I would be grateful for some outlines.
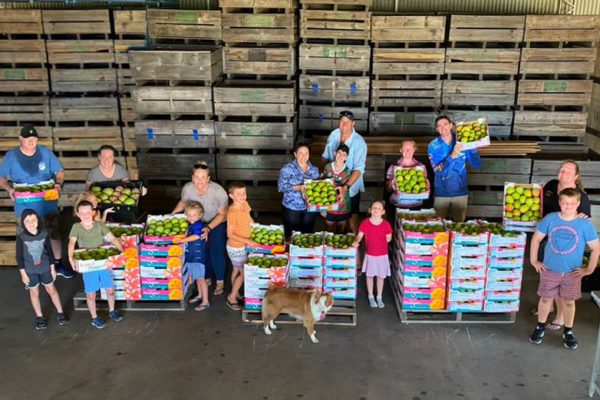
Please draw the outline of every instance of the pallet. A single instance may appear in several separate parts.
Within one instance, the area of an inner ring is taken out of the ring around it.
[[[383,43],[419,43],[426,44],[437,43],[437,46],[445,40],[446,16],[397,16],[373,16],[371,21],[371,41],[376,44]]]
[[[135,114],[133,110],[133,101],[131,97],[127,97],[123,96],[119,98],[120,120],[122,121],[124,126],[132,127],[134,122],[136,118]]]
[[[276,13],[276,12],[293,14],[298,7],[298,0],[219,0],[219,6],[222,10],[224,14],[229,13],[253,13],[257,14],[266,13]]]
[[[316,325],[356,326],[357,322],[356,304],[356,300],[334,300],[334,305],[328,312],[326,317],[324,320],[315,322]],[[262,324],[262,317],[261,310],[249,309],[244,308],[242,311],[242,321],[245,323]],[[297,320],[291,316],[285,314],[281,314],[275,319],[275,323],[280,324],[302,324],[302,321]]]
[[[494,76],[499,76],[508,79],[514,79],[514,77],[519,71],[520,49],[477,49],[451,48],[446,50],[446,54],[445,73],[448,74],[450,79],[452,75],[476,75],[483,76],[487,75]]]
[[[320,10],[332,10],[336,11],[351,10],[357,10],[368,11],[373,4],[373,0],[300,0],[303,9]]]
[[[44,40],[40,39],[29,39],[25,40],[0,40],[0,66],[3,68],[9,68],[13,69],[26,68],[45,69],[45,64],[47,60],[46,51],[46,45]]]
[[[354,129],[360,133],[366,133],[368,125],[368,120],[369,110],[365,107],[338,107],[304,106],[300,106],[299,117],[299,129],[305,131],[312,131],[331,132],[339,127],[339,116],[342,111],[349,111],[353,112],[355,119]]]
[[[437,112],[426,112],[371,112],[369,119],[369,134],[375,136],[430,136],[435,135],[435,119],[439,116]]]
[[[296,18],[294,14],[234,14],[224,13],[222,16],[223,36],[223,40],[226,44],[235,43],[255,42],[260,43],[280,43],[295,44],[298,40],[298,34]]]
[[[519,72],[523,79],[589,79],[594,72],[597,52],[597,48],[523,48],[521,54],[521,60]]]
[[[444,66],[446,49],[417,49],[395,48],[373,48],[373,75],[377,81],[383,76],[387,78],[399,77],[401,76],[407,79],[440,79],[440,76],[444,74]]]
[[[507,138],[511,135],[514,113],[511,109],[511,111],[445,111],[440,114],[448,116],[451,120],[455,122],[472,121],[485,116],[488,120],[488,130],[490,137],[503,138]]]
[[[497,44],[500,43],[513,43],[515,46],[523,40],[525,27],[525,16],[493,16],[471,15],[452,15],[450,18],[449,41],[454,47],[461,42],[481,42]]]
[[[542,183],[544,184],[553,179],[555,180],[562,161],[556,160],[534,160],[533,164],[531,181],[537,183]],[[600,161],[577,161],[578,167],[579,165],[580,176],[583,182],[585,189],[600,189]]]
[[[596,16],[570,15],[526,15],[524,39],[526,46],[533,42],[575,42],[581,45],[587,43],[591,47],[600,40],[600,17]]]
[[[190,181],[193,168],[193,165],[199,161],[203,161],[207,162],[210,172],[211,179],[215,180],[218,178],[215,161],[215,156],[212,154],[163,154],[141,153],[137,155],[139,174],[142,180],[155,179],[169,181],[172,185],[174,180],[182,180],[184,183]]]
[[[37,125],[47,125],[50,118],[50,110],[49,106],[50,102],[47,96],[19,96],[15,97],[0,97],[0,125],[24,125],[30,123]]]
[[[92,126],[97,122],[98,124],[111,125],[115,124],[119,119],[119,112],[118,99],[113,97],[98,97],[72,98],[52,98],[50,101],[50,110],[51,120],[59,126],[68,125]]]
[[[147,23],[146,10],[112,10],[114,25],[114,32],[120,39],[144,39],[147,33]]]
[[[579,142],[585,136],[588,112],[550,112],[528,111],[515,111],[513,134],[516,138],[525,137],[534,137],[543,138],[546,142],[552,138],[576,138]]]
[[[251,118],[253,122],[258,122],[259,117],[284,117],[288,123],[295,116],[296,96],[296,82],[278,81],[225,81],[213,87],[215,113],[218,117],[219,121],[223,121],[228,117],[246,116]]]
[[[359,72],[365,75],[368,73],[370,66],[371,48],[369,46],[351,45],[333,45],[311,44],[301,44],[299,52],[299,67],[303,74],[322,75],[321,71],[350,72]],[[317,71],[315,74],[309,71]]]
[[[369,89],[370,77],[353,77],[306,75],[300,75],[299,82],[299,96],[300,100],[323,100],[336,101],[369,102]]]
[[[517,105],[522,106],[551,106],[550,111],[555,111],[556,106],[589,106],[591,102],[593,84],[593,80],[520,80],[519,85],[517,99]]]
[[[215,149],[215,125],[214,121],[168,121],[160,120],[158,121],[136,121],[134,131],[134,142],[137,148],[143,149],[162,148],[182,149],[199,147],[210,149]]]
[[[213,100],[211,87],[207,86],[195,87],[185,87],[137,87],[132,90],[133,110],[136,115],[138,120],[145,119],[156,119],[158,116],[169,119],[174,120],[184,117],[188,119],[210,119],[213,115]]]
[[[374,111],[395,111],[408,112],[408,108],[419,107],[428,107],[433,111],[441,106],[442,94],[442,81],[435,80],[429,81],[388,80],[373,80],[371,83],[372,90],[371,101],[371,106]]]
[[[112,40],[104,39],[96,40],[47,40],[46,44],[48,55],[48,61],[52,69],[56,69],[65,68],[69,69],[82,68],[111,68],[115,61],[114,50],[114,44]]]
[[[486,106],[511,106],[515,104],[516,90],[516,81],[444,81],[442,89],[442,104],[446,106],[461,105]]]
[[[50,80],[52,92],[57,93],[73,93],[77,92],[81,93],[112,92],[117,92],[117,78],[116,69],[109,69],[50,69]]]
[[[297,132],[297,120],[289,123],[275,122],[248,123],[246,122],[216,122],[214,131],[216,142],[216,147],[225,152],[231,149],[252,149],[255,155],[258,150],[280,149],[280,150],[293,150]]]
[[[136,152],[138,149],[136,143],[135,128],[128,126],[122,128],[123,147],[125,152]]]
[[[320,39],[343,40],[351,40],[363,42],[365,44],[371,39],[371,13],[367,11],[343,11],[337,10],[331,11],[327,10],[307,9],[305,8],[300,11],[300,36],[306,44],[309,40]]]
[[[116,300],[116,306],[119,310],[132,311],[161,312],[159,311],[185,311],[188,306],[188,300],[192,291],[188,290],[183,299],[179,300]],[[88,311],[86,300],[86,295],[83,291],[79,291],[73,298],[74,311]],[[107,300],[100,299],[97,295],[96,302],[96,306],[97,310],[108,310],[108,304]]]
[[[62,35],[75,36],[79,38],[85,35],[105,35],[108,37],[111,33],[111,28],[109,10],[42,10],[42,17],[44,32],[50,38]]]
[[[43,34],[42,15],[41,10],[32,10],[18,9],[13,10],[7,9],[3,9],[0,18],[0,35],[5,35],[9,39],[40,39]]]
[[[148,35],[154,43],[176,42],[181,43],[201,43],[206,42],[218,44],[222,41],[221,10],[180,10],[148,9],[147,13],[148,23]]]
[[[85,152],[91,156],[101,145],[110,145],[119,151],[123,151],[123,145],[121,127],[114,126],[112,127],[69,127],[71,128],[55,127],[53,130],[53,141],[54,151],[60,154],[67,152]]]
[[[43,68],[14,68],[6,69],[0,68],[0,94],[11,94],[32,93],[47,94],[50,89],[47,70]]]
[[[138,85],[158,84],[158,82],[167,81],[171,87],[180,84],[203,84],[209,86],[221,77],[223,72],[222,53],[221,48],[213,46],[195,50],[164,51],[154,50],[133,51],[129,52],[129,62],[131,70],[131,75]]]
[[[231,79],[238,75],[251,75],[259,79],[272,77],[273,75],[285,77],[286,80],[291,80],[297,71],[296,54],[296,48],[277,48],[263,47],[223,47],[224,59],[224,71],[227,75],[227,79]]]
[[[70,182],[82,182],[86,181],[87,176],[91,168],[98,166],[98,159],[93,154],[91,149],[89,156],[59,156],[59,160],[66,172],[66,179]],[[127,164],[126,157],[122,156],[115,157],[115,161],[126,167]],[[94,154],[100,146],[93,147]],[[71,200],[67,205],[75,205]],[[61,198],[63,197],[63,193],[61,190]],[[106,143],[110,143],[109,139]]]
[[[21,128],[20,126],[12,126],[8,127],[4,126],[0,126],[0,152],[5,152],[15,147],[20,146],[19,135]],[[53,149],[52,134],[52,128],[48,126],[36,127],[39,136],[38,141],[38,145],[42,145],[47,147],[51,150]]]
[[[259,181],[264,182],[276,182],[279,178],[279,173],[284,164],[292,159],[289,155],[246,155],[218,154],[216,157],[218,179],[224,184],[231,181],[237,180],[253,182],[255,187]]]

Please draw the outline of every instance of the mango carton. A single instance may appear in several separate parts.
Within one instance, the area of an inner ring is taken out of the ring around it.
[[[479,312],[483,311],[483,307],[484,301],[482,300],[469,300],[465,301],[447,301],[447,310],[454,312]]]
[[[356,277],[357,272],[356,267],[338,268],[324,267],[324,278],[349,278]]]
[[[542,218],[543,202],[543,185],[535,183],[529,184],[523,184],[506,182],[504,186],[503,219],[503,225],[505,230],[526,232],[534,228]]]
[[[289,273],[291,278],[314,278],[323,277],[324,273],[323,267],[303,267],[291,266]]]
[[[484,300],[484,289],[472,289],[468,290],[458,289],[448,289],[448,301],[463,301],[480,300]]]
[[[489,252],[489,257],[504,258],[511,258],[524,257],[525,253],[525,246],[516,246],[514,247],[490,247]]]
[[[349,267],[353,268],[357,268],[357,258],[353,257],[346,258],[330,257],[324,257],[324,266],[334,268],[334,267],[343,268]]]
[[[485,300],[502,301],[518,301],[520,298],[521,291],[516,289],[512,290],[499,290],[493,291],[487,290],[485,294]]]
[[[331,293],[333,299],[346,300],[352,300],[356,299],[357,293],[357,292],[356,288],[323,288],[324,293]]]
[[[515,300],[516,301],[504,301],[486,300],[484,303],[484,312],[500,312],[504,313],[508,312],[512,313],[513,312],[518,312],[519,308],[519,301]]]
[[[487,117],[482,117],[472,121],[463,121],[456,123],[456,141],[461,142],[463,146],[461,151],[465,151],[488,146],[490,145],[489,125],[488,124]],[[479,139],[473,140],[474,138],[479,137]],[[473,129],[478,129],[478,131],[474,131]]]
[[[401,291],[401,297],[404,298],[430,299],[434,299],[438,298],[440,299],[444,299],[446,293],[445,289],[439,288],[403,288]]]
[[[301,247],[293,244],[294,238],[302,234],[299,232],[292,232],[291,242],[289,248],[289,253],[291,257],[324,257],[324,245],[318,245],[311,247]],[[316,232],[315,235],[319,235],[323,236],[323,232]],[[324,240],[321,241],[324,243]]]
[[[14,183],[13,185],[15,202],[20,204],[44,201],[57,201],[60,193],[60,186],[56,184],[54,180],[50,180],[33,184],[19,183]]]
[[[486,278],[486,270],[487,270],[485,266],[477,266],[455,267],[453,265],[450,269],[449,277],[453,279],[474,278]]]
[[[266,225],[255,223],[251,224],[251,239],[257,243],[257,247],[252,247],[246,246],[245,249],[248,252],[252,252],[270,254],[284,253],[286,249],[286,245],[284,241],[284,229],[283,225]],[[267,243],[272,242],[272,245]]]
[[[111,231],[118,239],[123,248],[133,248],[137,249],[142,237],[145,228],[145,224],[126,224],[114,222],[107,222],[106,225]],[[133,228],[139,230],[139,233],[126,234],[126,230]],[[120,235],[117,235],[118,232],[124,232]]]
[[[147,267],[164,267],[162,268],[171,267],[182,267],[182,261],[180,257],[157,257],[141,255],[140,258],[140,266]]]
[[[487,278],[492,281],[506,279],[512,279],[516,278],[518,279],[522,278],[523,268],[489,268],[487,274]]]
[[[166,236],[160,236],[162,235],[152,231],[152,225],[153,221],[163,221],[175,219],[180,220],[185,220],[187,225],[187,222],[185,214],[175,214],[173,215],[149,215],[147,218],[147,225],[146,230],[143,237],[144,243],[148,244],[152,244],[165,245],[173,244],[173,239],[178,236],[185,237],[185,231],[178,234],[170,234]]]
[[[502,258],[490,257],[488,263],[489,268],[523,268],[524,262],[524,257],[510,258]]]
[[[323,285],[323,276],[317,277],[296,277],[294,278],[290,276],[288,279],[288,287],[292,288],[305,289],[317,289],[321,290]]]
[[[330,288],[356,288],[357,282],[356,277],[353,277],[349,278],[325,278],[324,282],[323,287]]]
[[[116,250],[115,246],[109,245],[103,245],[95,249],[90,249],[80,248],[74,250],[74,254],[76,266],[79,273],[85,273],[123,267],[125,265],[126,259],[123,254],[111,255],[112,256],[105,255],[105,258],[101,259],[94,259],[92,256],[100,249],[105,252],[109,250],[115,251]]]
[[[159,245],[142,243],[140,246],[140,255],[146,256],[161,257],[174,257],[178,258],[183,259],[185,252],[185,244],[175,244]]]
[[[290,257],[290,263],[292,267],[296,266],[309,267],[319,267],[323,265],[323,257],[305,257],[294,256]]]
[[[469,278],[455,279],[450,279],[449,285],[449,289],[458,290],[480,290],[485,288],[485,278],[478,278],[473,277]]]
[[[480,234],[472,235],[454,231],[450,231],[450,240],[451,246],[460,245],[483,245],[487,246],[489,242],[489,233],[484,231],[480,231]],[[466,221],[465,224],[468,225],[473,225],[479,228],[479,223],[475,221]],[[453,223],[452,221],[445,221],[446,225]]]
[[[429,198],[430,194],[430,185],[426,175],[427,174],[425,166],[421,165],[411,167],[395,166],[393,170],[397,185],[397,189],[394,195],[397,201],[408,200],[425,200]],[[424,180],[422,182],[418,182],[418,176],[423,176]],[[412,190],[407,190],[406,185],[412,186]],[[415,173],[411,172],[412,169]]]
[[[429,299],[403,298],[402,298],[401,302],[401,306],[403,309],[426,310],[443,310],[445,307],[445,301],[443,298]]]
[[[258,298],[250,298],[246,295],[245,294],[244,303],[244,308],[250,310],[260,310],[262,307],[262,299]]]
[[[320,180],[304,179],[305,192],[306,196],[305,199],[308,212],[318,212],[337,211],[339,208],[339,202],[337,202],[337,195],[335,192],[336,185],[334,180],[330,178]],[[318,185],[322,185],[326,189],[325,192],[333,194],[327,196],[327,198],[313,197],[317,195],[314,188]],[[317,203],[313,201],[318,199],[322,200]]]
[[[452,256],[465,256],[469,257],[474,256],[486,256],[488,253],[488,248],[487,244],[473,245],[454,245],[454,243],[451,247],[451,252]]]
[[[502,279],[487,279],[486,286],[487,290],[512,290],[521,288],[522,278],[504,278]]]

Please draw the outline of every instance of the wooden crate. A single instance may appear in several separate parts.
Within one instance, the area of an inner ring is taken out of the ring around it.
[[[81,156],[64,156],[58,157],[65,170],[65,179],[70,182],[76,181],[81,182],[85,181],[90,170],[98,165],[98,161],[97,157]],[[122,156],[118,156],[114,159],[123,166],[126,167],[126,159]],[[64,206],[74,205],[74,201],[68,201]],[[101,145],[96,146],[98,147],[93,147],[93,150],[97,150]],[[112,144],[110,137],[107,142]],[[63,193],[61,190],[61,198]]]
[[[365,43],[371,38],[371,13],[364,11],[334,11],[312,10],[304,9],[300,11],[300,35],[304,42],[313,39],[327,39],[331,40],[335,43],[350,40]]]
[[[131,70],[131,75],[138,85],[160,81],[167,81],[172,85],[191,82],[203,84],[209,86],[219,78],[223,72],[223,63],[221,47],[211,46],[201,50],[185,50],[169,51],[153,50],[133,51],[129,52],[129,63]]]
[[[8,236],[13,236],[12,238],[3,238],[3,240],[0,240],[0,266],[6,267],[7,266],[17,266],[16,257],[16,248],[15,241],[14,237],[16,234],[16,229],[14,221],[13,223],[0,223],[0,232],[7,232]],[[0,235],[4,235],[0,233]]]
[[[299,82],[299,96],[300,100],[327,100],[357,102],[369,102],[369,89],[370,77],[364,77],[323,76],[318,75],[300,75]]]
[[[109,122],[116,123],[119,119],[119,106],[117,98],[113,97],[87,97],[83,98],[54,98],[50,99],[50,118],[59,126],[64,122],[80,122],[84,125],[88,125],[92,122]]]
[[[156,43],[168,39],[176,39],[183,40],[190,43],[206,41],[211,42],[220,42],[222,39],[221,10],[180,10],[148,9],[148,36]]]
[[[416,107],[424,107],[437,108],[441,105],[442,93],[442,81],[438,80],[408,81],[406,80],[372,80],[372,96],[371,105],[374,111],[395,110],[399,110]]]
[[[118,37],[123,38],[133,37],[139,39],[146,36],[147,30],[147,25],[146,10],[112,10],[114,23],[114,32]]]
[[[4,69],[0,68],[0,93],[16,93],[25,92],[29,93],[34,92],[41,93],[45,93],[49,92],[48,71],[44,68],[20,68]]]
[[[211,149],[215,148],[215,125],[214,121],[169,121],[160,120],[156,121],[135,121],[135,139],[136,147],[141,149],[162,148],[182,149],[191,148],[207,148]]]
[[[373,16],[371,22],[371,42],[376,43],[439,43],[445,41],[445,36],[446,16],[400,16],[393,15],[389,16]]]
[[[531,182],[544,184],[553,179],[557,179],[557,175],[562,161],[558,160],[534,160],[533,164]],[[600,189],[600,161],[576,161],[579,167],[580,175],[582,181],[585,189]]]
[[[229,149],[251,149],[255,151],[262,150],[271,149],[292,150],[294,145],[297,132],[297,120],[292,122],[217,122],[215,126],[216,146],[223,152]]]
[[[165,115],[172,119],[177,119],[183,116],[202,116],[206,119],[210,118],[213,114],[213,101],[211,88],[206,86],[192,87],[149,87],[137,87],[132,90],[133,109],[138,119],[143,119],[150,116],[161,115]]]
[[[121,127],[55,127],[53,130],[53,135],[54,151],[58,152],[73,151],[81,152],[84,151],[90,153],[95,151],[103,145],[111,145],[118,150],[123,150],[123,145]]]
[[[132,126],[132,125],[136,118],[133,109],[133,100],[129,97],[119,97],[119,103],[121,119],[125,126]]]
[[[257,122],[259,117],[263,116],[268,117],[285,117],[288,123],[295,114],[296,98],[296,87],[295,82],[279,81],[255,81],[241,80],[239,81],[225,81],[213,87],[215,113],[221,121],[230,116],[245,116],[252,117],[253,122]]]
[[[530,111],[515,111],[514,126],[513,135],[518,137],[523,136],[534,136],[546,138],[555,137],[560,137],[577,138],[582,139],[585,135],[587,119],[587,112],[558,112]]]
[[[344,111],[350,111],[354,114],[355,120],[354,129],[360,133],[366,133],[368,126],[368,121],[369,109],[366,107],[340,107],[318,106],[308,106],[300,105],[299,129],[305,131],[323,131],[330,132],[340,127],[339,126],[340,113]]]
[[[233,43],[245,43],[249,42],[262,43],[278,43],[295,44],[298,39],[296,16],[292,14],[232,14],[222,13],[223,41],[228,44]]]
[[[215,156],[211,154],[164,154],[140,153],[137,157],[138,161],[139,175],[142,180],[154,179],[159,180],[180,180],[186,182],[191,180],[193,165],[199,161],[203,161],[207,162],[210,172],[211,179],[216,181],[218,176],[215,167]]]
[[[16,97],[0,97],[0,123],[8,123],[15,124],[21,122],[23,125],[29,123],[36,125],[46,125],[50,118],[49,100],[47,96],[18,96]]]
[[[116,75],[117,73],[117,84],[118,92],[123,94],[130,93],[131,89],[136,86],[135,81],[132,76],[129,64],[129,51],[147,49],[148,45],[145,39],[114,39],[114,55],[117,66]]]
[[[47,60],[46,53],[46,45],[44,39],[28,39],[26,40],[0,40],[0,54],[1,60],[0,64],[11,64],[13,68],[17,68],[24,64],[31,68],[33,64],[39,67],[43,67]]]
[[[449,116],[451,120],[456,122],[467,121],[472,121],[484,117],[488,119],[488,130],[490,137],[509,137],[511,133],[514,116],[514,112],[512,111],[444,111],[443,114]]]
[[[244,47],[223,47],[224,59],[224,71],[230,79],[236,75],[256,75],[260,80],[263,76],[278,75],[284,75],[288,81],[297,72],[296,55],[296,48]]]
[[[370,66],[370,62],[371,50],[370,46],[356,45],[335,45],[313,44],[301,44],[299,54],[299,67],[304,75],[308,73],[307,71],[330,71],[335,73],[339,72],[354,71],[368,73]]]
[[[435,135],[435,120],[438,115],[436,112],[370,112],[370,118],[369,129],[370,135],[376,135],[380,136],[384,135],[395,136],[430,136]]]
[[[43,33],[42,18],[41,10],[34,10],[16,9],[12,10],[8,9],[3,9],[0,18],[0,35],[7,35],[8,38],[13,39],[18,39],[24,37],[31,38],[34,36],[40,38]]]
[[[12,148],[20,146],[19,136],[20,134],[21,126],[0,126],[0,152],[6,152]],[[39,135],[38,144],[48,147],[51,151],[53,149],[52,128],[48,126],[40,126],[35,128]]]
[[[96,92],[117,92],[117,78],[116,69],[52,69],[50,71],[51,86],[54,93],[77,92],[91,93]]]
[[[138,166],[137,157],[135,156],[129,156],[127,157],[126,158],[126,166],[131,180],[138,180],[140,179],[139,174],[139,170]]]
[[[502,190],[487,191],[483,190],[469,190],[468,205],[466,215],[468,219],[484,219],[488,220],[493,219],[498,219],[503,217],[503,202],[504,194]]]
[[[126,126],[122,127],[122,131],[123,145],[124,151],[129,152],[133,152],[137,151],[137,149],[135,137],[135,128]]]
[[[515,104],[516,90],[516,81],[444,81],[442,89],[442,104],[446,106],[459,105],[490,106],[511,106]]]
[[[525,76],[530,75],[536,76],[541,74],[546,75],[555,75],[550,79],[556,79],[558,75],[584,75],[585,79],[589,79],[594,72],[597,50],[596,48],[527,48],[522,49],[519,73]]]
[[[52,68],[57,68],[78,66],[82,68],[97,65],[101,65],[105,68],[111,67],[107,64],[115,63],[114,50],[114,45],[113,40],[101,39],[99,40],[50,40],[46,41],[48,56],[48,61],[52,66]]]
[[[365,192],[361,193],[359,208],[360,213],[367,213],[370,207],[372,201],[376,199],[384,199],[385,188],[382,186],[373,187],[375,186],[365,186]]]
[[[289,155],[240,155],[218,154],[216,157],[218,179],[224,184],[228,182],[236,180],[247,181],[253,181],[255,186],[259,182],[274,182],[278,180],[280,170],[286,162],[293,160],[293,156]]]
[[[269,185],[268,184],[257,186],[246,186],[247,199],[254,213],[267,212],[276,212],[280,213],[282,208],[282,201],[283,193],[279,192],[276,183]]]
[[[293,13],[298,7],[298,0],[219,0],[219,6],[223,11],[223,13],[253,11],[257,13],[265,11],[265,9],[270,12],[274,10],[281,9],[288,13]]]
[[[382,76],[399,76],[417,79],[424,76],[429,77],[433,75],[438,77],[444,74],[444,66],[446,49],[423,49],[419,48],[415,49],[401,48],[373,48],[373,74],[377,80]]]
[[[42,17],[44,32],[50,37],[54,35],[93,35],[100,34],[107,35],[111,34],[111,30],[109,10],[42,10]]]
[[[327,9],[338,10],[355,9],[359,9],[368,10],[373,4],[373,0],[300,0],[303,9]]]
[[[598,42],[600,37],[600,17],[592,15],[526,15],[524,42]]]
[[[446,54],[445,73],[449,75],[449,80],[454,75],[466,74],[471,75],[483,75],[506,76],[510,77],[519,73],[519,64],[521,49],[471,49],[455,48],[446,50]]]
[[[495,16],[473,15],[452,15],[450,19],[449,42],[505,42],[517,44],[523,40],[525,25],[525,16]]]
[[[519,84],[517,100],[517,104],[523,106],[535,105],[550,106],[588,106],[591,102],[593,84],[593,80],[521,80]]]

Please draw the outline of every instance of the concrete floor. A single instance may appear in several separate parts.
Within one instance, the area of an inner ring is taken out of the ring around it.
[[[534,346],[526,340],[535,323],[529,312],[535,302],[536,275],[529,268],[524,285],[524,297],[516,325],[471,325],[400,324],[388,285],[385,292],[386,308],[381,310],[368,308],[362,280],[357,327],[320,326],[317,330],[320,344],[312,344],[302,328],[296,325],[280,325],[274,336],[267,336],[255,326],[243,325],[239,313],[227,309],[223,295],[212,300],[213,307],[205,312],[128,312],[121,323],[111,322],[102,332],[91,326],[88,312],[72,312],[70,299],[81,286],[80,278],[69,281],[60,278],[57,285],[72,320],[68,326],[59,327],[47,296],[43,296],[44,314],[52,316],[47,331],[36,331],[27,293],[23,289],[17,271],[3,269],[0,275],[0,400],[36,399],[254,399],[258,400],[295,399],[417,400],[438,399],[586,399],[599,318],[598,307],[587,298],[579,302],[575,330],[581,346],[576,352],[563,348],[560,332],[549,332],[541,346]]]

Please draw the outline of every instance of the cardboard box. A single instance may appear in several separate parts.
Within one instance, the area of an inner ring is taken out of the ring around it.
[[[172,215],[149,215],[147,218],[147,225],[145,233],[143,239],[146,244],[166,245],[173,244],[173,240],[176,236],[185,237],[185,232],[175,235],[175,234],[163,237],[154,234],[150,235],[147,233],[149,228],[152,221],[162,221],[173,218],[182,219],[180,218],[186,219],[185,214],[176,214]]]
[[[519,246],[517,247],[490,247],[489,252],[489,257],[502,258],[517,258],[524,257],[525,253],[525,246]]]
[[[427,267],[432,267],[433,263],[434,257],[430,255],[420,255],[410,254],[405,256],[404,262],[402,264],[406,267],[410,266]],[[441,266],[446,266],[444,265],[438,265]]]
[[[524,233],[512,234],[516,236],[507,237],[489,232],[489,245],[492,247],[507,247],[526,246],[527,239],[527,235]],[[487,223],[484,219],[479,221],[480,224]],[[484,230],[486,229],[482,227]]]
[[[543,202],[543,185],[535,183],[529,184],[519,184],[508,182],[506,182],[504,186],[503,213],[503,225],[505,230],[527,232],[532,231],[542,218]],[[539,204],[534,203],[540,214],[535,221],[521,221],[520,210],[518,218],[513,215],[511,218],[511,213],[513,214],[518,210],[510,211],[507,210],[507,206],[514,207],[516,200],[512,203],[507,202],[507,191],[509,188],[514,189],[517,187],[522,187],[526,190],[539,190],[540,194],[534,197],[539,198]]]
[[[180,256],[172,257],[158,257],[142,255],[140,257],[140,265],[143,267],[182,267],[182,260]]]
[[[126,298],[126,294],[125,290],[119,290],[115,289],[114,291],[115,295],[115,300],[130,300]],[[108,296],[106,290],[101,288],[100,291],[100,298],[103,300],[108,300]]]
[[[304,248],[293,244],[293,238],[301,234],[299,232],[292,232],[292,241],[289,247],[289,253],[291,257],[324,257],[324,245],[316,246],[309,248]],[[315,235],[319,235],[323,236],[323,232],[316,232]],[[324,243],[324,239],[322,242]]]
[[[451,250],[452,257],[457,256],[463,257],[482,256],[487,256],[488,252],[488,247],[487,242],[486,244],[474,245],[459,245],[451,244]]]
[[[453,279],[476,278],[485,278],[487,269],[485,266],[469,266],[467,267],[451,267],[449,271],[449,278]]]
[[[488,263],[488,268],[523,268],[524,262],[524,257],[514,258],[502,258],[490,257]]]
[[[324,252],[325,256],[332,257],[338,257],[342,258],[357,257],[357,250],[355,247],[351,246],[345,249],[341,248],[337,248],[330,246],[325,245]],[[325,243],[327,237],[332,237],[335,235],[329,232],[324,234]],[[355,235],[350,235],[353,236]]]
[[[291,288],[306,289],[317,289],[321,290],[323,286],[323,276],[319,277],[309,277],[305,278],[301,277],[293,278],[294,277],[289,277],[287,286]]]
[[[124,267],[126,260],[125,256],[122,254],[110,256],[105,259],[100,260],[88,259],[90,260],[75,259],[76,267],[79,273],[85,273],[99,271],[109,269]],[[96,249],[90,249],[80,248],[74,250],[74,254],[79,253],[85,252],[89,252]],[[109,245],[98,246],[99,248],[110,249],[108,248],[115,249],[115,246]]]
[[[245,309],[254,310],[258,310],[262,309],[262,299],[260,298],[250,298],[246,295],[244,299],[244,307]]]
[[[161,279],[166,278],[176,278],[181,279],[187,275],[188,275],[187,266],[181,267],[164,267],[144,266],[140,266],[140,277],[147,278],[157,278]]]
[[[523,268],[512,268],[514,269],[506,268],[489,268],[487,274],[487,279],[490,280],[514,279],[516,278],[518,279],[522,278],[523,272]]]
[[[356,267],[350,268],[338,268],[324,267],[324,278],[349,278],[356,277],[357,273]]]
[[[487,122],[487,117],[482,117],[472,121],[463,121],[456,123],[457,130],[461,128],[465,125],[471,124],[477,122],[480,124],[485,124],[486,128],[486,136],[475,141],[467,142],[461,142],[463,145],[462,151],[465,151],[483,147],[486,147],[490,145],[490,135],[489,126]],[[458,141],[458,132],[455,139]]]
[[[449,289],[456,290],[479,290],[485,288],[486,278],[477,278],[471,277],[473,278],[455,279],[450,279],[449,284]]]
[[[310,278],[323,277],[324,273],[323,267],[298,267],[292,265],[290,268],[290,278]]]
[[[518,312],[520,303],[517,301],[502,301],[486,300],[484,303],[484,312],[500,312],[504,313],[508,312],[510,313],[514,312]]]
[[[402,297],[401,300],[401,306],[403,309],[418,310],[441,310],[445,309],[446,304],[444,299],[436,298],[438,299],[428,299],[406,298]]]
[[[485,294],[485,300],[502,301],[518,301],[520,298],[521,291],[516,289],[514,290],[503,290],[493,291],[487,290]]]
[[[326,267],[330,267],[347,268],[345,267],[356,268],[357,266],[357,258],[353,257],[346,258],[330,257],[325,257],[324,260],[324,266]]]
[[[43,181],[35,184],[17,183],[13,184],[15,203],[22,204],[43,201],[56,201],[59,199],[60,191],[60,186],[56,184],[53,179],[48,181]],[[32,191],[27,189],[35,185],[44,186],[48,186],[52,185],[52,188],[46,189],[41,189],[37,191]]]
[[[185,244],[178,244],[158,245],[142,243],[139,247],[140,247],[140,255],[146,256],[161,257],[177,257],[183,259],[185,252]]]
[[[461,290],[449,289],[448,294],[447,301],[462,301],[483,300],[484,298],[484,289],[474,290]]]
[[[333,299],[346,300],[352,300],[356,299],[357,295],[357,291],[356,288],[325,288],[323,289],[324,293],[331,293]]]
[[[397,271],[396,275],[399,282],[401,286],[405,287],[424,288],[435,288],[437,287],[445,289],[447,279],[445,275],[441,276],[434,277],[433,275],[427,276],[407,276],[401,271]]]
[[[521,288],[522,278],[516,278],[494,279],[489,279],[488,277],[486,284],[486,289],[491,291],[498,290],[513,290]]]
[[[469,235],[458,232],[450,231],[450,242],[452,247],[456,245],[483,245],[487,246],[489,242],[489,233],[484,231],[477,235]],[[465,223],[468,225],[474,225],[479,227],[479,223],[475,221],[466,221]],[[445,221],[446,225],[452,223],[452,221]]]
[[[356,277],[346,278],[329,278],[324,278],[323,288],[356,288],[357,284],[357,280]]]
[[[323,257],[303,257],[293,256],[291,257],[290,258],[290,262],[291,266],[314,267],[319,267],[323,265],[324,261],[323,262]]]
[[[403,191],[397,191],[393,194],[398,201],[407,200],[427,200],[430,196],[430,185],[429,180],[427,177],[427,172],[425,166],[421,165],[417,165],[419,166],[409,167],[395,166],[393,171],[394,175],[394,179],[396,179],[396,171],[409,170],[415,170],[423,172],[425,178],[426,190],[420,193],[415,193]]]
[[[259,253],[272,254],[285,253],[286,249],[285,243],[281,244],[277,244],[267,245],[260,244],[256,247],[252,247],[246,246],[245,249],[248,252],[254,252]],[[282,238],[285,238],[284,233],[284,229],[283,225],[264,225],[255,223],[251,225],[251,229],[262,228],[260,229],[265,229],[268,231],[276,231],[280,232]]]
[[[434,298],[444,299],[446,295],[445,289],[439,288],[412,288],[402,287],[404,288],[399,288],[401,297],[405,298],[428,299],[436,299]]]
[[[453,253],[450,262],[450,268],[461,267],[480,267],[478,266],[485,267],[487,264],[487,255],[467,256],[460,256]]]
[[[308,192],[306,199],[305,197],[308,212],[320,212],[335,211],[339,210],[339,204],[337,201],[328,205],[323,205],[311,204],[308,200]],[[316,180],[308,179],[304,179],[304,187],[312,183],[325,182],[327,186],[331,185],[334,189],[336,187],[335,182],[332,178],[326,178],[328,179]]]
[[[408,209],[396,208],[396,222],[401,224],[404,220],[413,221],[425,221],[429,220],[434,221],[442,221],[436,214],[435,209],[424,209],[418,210]],[[397,227],[400,225],[396,225]]]
[[[468,301],[447,301],[447,310],[454,312],[479,312],[483,311],[484,301],[482,300],[472,300]]]

